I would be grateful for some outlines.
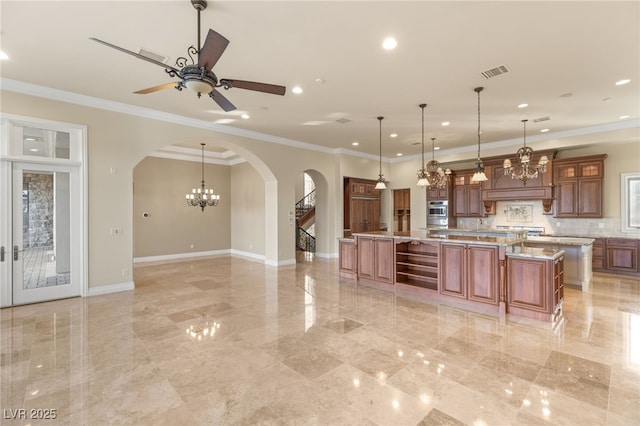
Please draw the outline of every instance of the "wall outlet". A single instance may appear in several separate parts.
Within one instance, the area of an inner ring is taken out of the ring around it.
[[[122,228],[110,228],[110,235],[114,236],[118,236],[122,234]]]

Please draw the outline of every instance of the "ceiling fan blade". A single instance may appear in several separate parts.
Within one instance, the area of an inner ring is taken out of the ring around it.
[[[198,56],[198,69],[203,67],[208,71],[212,69],[224,52],[229,42],[225,37],[211,29],[210,28],[207,36]]]
[[[225,97],[218,91],[214,89],[208,95],[226,112],[228,112],[236,109],[236,107]]]
[[[240,80],[227,79],[223,79],[219,81],[223,85],[227,85],[230,87],[232,87],[261,92],[272,94],[280,95],[284,95],[286,91],[286,87],[277,85],[255,82]]]
[[[104,45],[115,49],[133,56],[146,61],[160,66],[166,69],[171,70],[177,74],[181,71],[171,66],[147,57],[126,49],[120,47],[104,41],[93,37],[90,37],[91,40],[95,41]]]
[[[175,88],[181,83],[179,82],[170,82],[164,84],[144,89],[133,92],[136,94],[146,94],[155,92],[171,88]]]

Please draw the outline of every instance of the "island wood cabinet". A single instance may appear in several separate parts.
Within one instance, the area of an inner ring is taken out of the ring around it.
[[[508,288],[507,292],[508,304],[508,312],[543,320],[553,320],[561,311],[564,289],[564,260],[563,256],[553,259],[543,259],[539,258],[511,256],[507,255],[507,277]]]
[[[606,239],[602,238],[596,238],[592,246],[592,270],[595,271],[601,272],[606,270],[605,251]]]
[[[353,239],[339,239],[339,274],[341,277],[355,279],[357,278],[357,272],[356,241]]]
[[[394,284],[394,242],[393,238],[388,238],[361,236],[357,236],[357,278],[389,284]]]
[[[410,193],[409,187],[404,189],[397,189],[393,191],[394,207],[393,205],[395,219],[397,226],[397,231],[410,230],[411,226]]]
[[[440,243],[440,294],[486,303],[497,305],[499,290],[499,252],[496,246],[456,243]]]
[[[485,211],[482,196],[482,185],[478,183],[471,183],[472,171],[463,171],[456,173],[454,178],[453,197],[453,217],[485,217]]]
[[[555,160],[554,164],[555,200],[555,217],[571,217],[600,218],[603,214],[603,193],[604,161],[606,155],[593,156]]]
[[[396,264],[396,284],[404,284],[437,291],[438,287],[439,251],[439,242],[428,242],[412,240],[407,241],[399,240],[395,244]]]

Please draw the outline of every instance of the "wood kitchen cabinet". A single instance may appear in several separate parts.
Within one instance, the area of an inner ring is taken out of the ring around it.
[[[592,270],[602,272],[606,270],[606,254],[605,256],[606,239],[602,238],[596,238],[592,246]]]
[[[545,320],[553,320],[560,313],[563,300],[564,282],[563,268],[564,260],[563,255],[553,259],[512,256],[507,255],[507,286],[508,312]]]
[[[355,279],[357,278],[357,272],[356,241],[352,239],[340,239],[339,244],[339,274],[341,277]]]
[[[452,186],[451,182],[447,187],[439,189],[440,188],[434,188],[428,187],[426,191],[427,201],[440,200],[450,200],[450,191]]]
[[[409,241],[398,240],[395,245],[396,267],[396,283],[409,285],[432,290],[438,290],[439,252],[439,242]]]
[[[394,205],[393,206],[395,219],[397,226],[397,231],[410,230],[411,226],[410,193],[409,187],[404,189],[399,189],[393,190]]]
[[[498,305],[499,268],[498,248],[494,246],[489,246],[473,244],[453,243],[440,243],[440,293],[446,295],[486,303]]]
[[[343,220],[344,226],[343,236],[348,237],[355,233],[360,232],[376,231],[380,230],[381,204],[381,197],[380,190],[375,189],[376,182],[378,181],[346,177],[344,180],[344,216]]]
[[[606,241],[606,264],[607,270],[627,272],[638,272],[638,240],[618,238],[608,238]]]
[[[357,236],[357,275],[358,279],[365,279],[390,284],[394,284],[394,242],[393,238],[372,237],[364,236]]]
[[[472,171],[463,171],[456,173],[454,178],[453,195],[453,217],[485,217],[485,211],[482,196],[482,184],[478,183],[471,183],[471,178],[474,172]]]
[[[603,193],[604,161],[607,156],[603,155],[555,160],[554,164],[555,200],[555,217],[573,217],[598,218],[603,216]]]

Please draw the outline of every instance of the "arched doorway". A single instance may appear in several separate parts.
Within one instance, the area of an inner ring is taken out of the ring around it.
[[[296,251],[307,253],[304,259],[309,260],[315,256],[322,257],[330,257],[329,236],[329,207],[328,182],[322,173],[313,169],[308,169],[301,172],[295,184],[296,214]]]

